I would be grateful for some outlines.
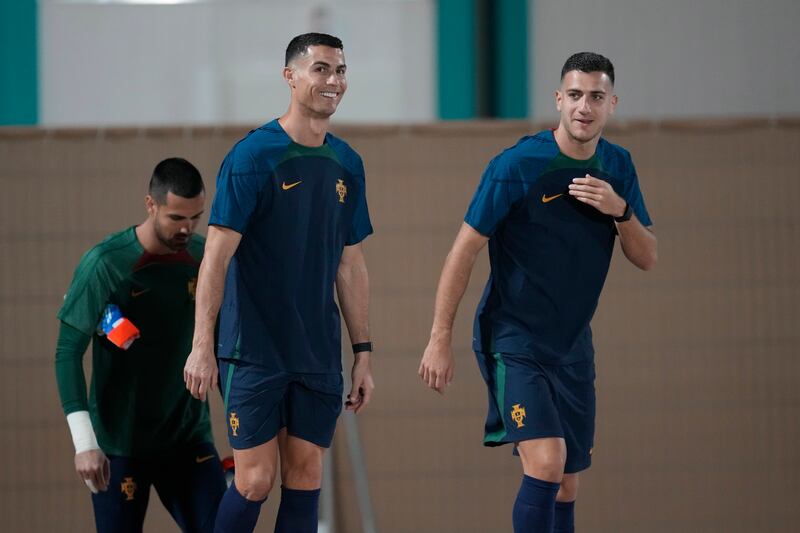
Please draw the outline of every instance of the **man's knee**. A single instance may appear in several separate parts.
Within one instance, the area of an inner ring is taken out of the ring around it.
[[[571,502],[577,499],[579,484],[579,475],[577,474],[564,474],[556,499],[556,501],[563,502]]]
[[[290,435],[284,429],[279,438],[282,483],[285,487],[298,490],[314,490],[320,488],[321,484],[323,459],[325,449],[309,441]]]
[[[274,465],[259,465],[246,468],[237,468],[235,472],[234,483],[239,493],[248,500],[253,501],[262,501],[268,496],[273,486],[276,474]]]
[[[525,474],[545,481],[556,482],[561,482],[566,460],[566,447],[562,438],[541,438],[518,442],[518,449]]]
[[[322,463],[321,456],[317,457],[305,457],[301,459],[290,460],[285,463],[282,472],[282,477],[283,485],[288,488],[302,490],[313,490],[321,487],[322,469]]]

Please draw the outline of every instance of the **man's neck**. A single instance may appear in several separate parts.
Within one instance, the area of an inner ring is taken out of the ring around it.
[[[316,147],[321,146],[324,142],[330,121],[330,118],[317,118],[304,116],[290,107],[288,111],[278,119],[279,123],[284,130],[293,141],[298,144],[311,147]]]
[[[579,160],[587,160],[594,156],[601,135],[599,135],[587,142],[581,142],[571,137],[563,126],[560,125],[554,132],[554,137],[561,153],[571,158]]]
[[[156,236],[153,226],[152,220],[148,218],[141,224],[135,227],[135,231],[137,239],[146,252],[159,255],[172,253],[174,252],[161,243]]]

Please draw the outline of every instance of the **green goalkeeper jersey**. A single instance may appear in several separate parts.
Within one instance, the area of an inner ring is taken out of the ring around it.
[[[58,315],[62,323],[62,333],[72,328],[79,337],[92,336],[92,372],[88,404],[82,366],[82,354],[74,350],[58,351],[56,358],[56,372],[64,413],[88,409],[98,441],[105,454],[125,456],[146,456],[183,446],[212,441],[208,405],[193,398],[185,388],[182,369],[191,348],[194,325],[195,289],[204,243],[203,237],[194,235],[185,251],[160,255],[146,252],[136,238],[135,227],[108,236],[82,257]],[[126,350],[119,349],[97,331],[101,316],[107,304],[116,304],[124,316],[138,328],[141,336]]]

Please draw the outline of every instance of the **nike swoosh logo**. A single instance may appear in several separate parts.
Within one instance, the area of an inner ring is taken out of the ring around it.
[[[548,197],[544,194],[543,193],[542,199],[542,203],[547,203],[559,197],[564,195],[564,193],[560,193],[553,196]]]
[[[215,457],[215,455],[207,455],[209,456],[200,457],[196,457],[196,463],[202,463],[207,461]]]
[[[131,297],[135,297],[133,298],[140,296],[140,295],[150,291],[150,288],[148,288],[138,291],[132,289],[131,292]]]
[[[302,180],[301,180],[294,183],[292,183],[287,185],[286,182],[283,182],[282,185],[282,189],[284,190],[288,190],[302,183]]]

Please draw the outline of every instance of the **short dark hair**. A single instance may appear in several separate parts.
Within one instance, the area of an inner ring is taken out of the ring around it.
[[[165,204],[168,191],[184,198],[194,198],[205,191],[201,175],[195,166],[183,158],[174,157],[163,160],[156,165],[149,184],[149,195],[159,204]]]
[[[613,86],[615,82],[614,67],[609,59],[599,54],[591,52],[581,52],[572,55],[568,58],[563,67],[561,73],[561,81],[568,72],[575,70],[587,73],[598,72],[602,72],[608,75]]]
[[[320,45],[326,46],[343,50],[343,46],[342,42],[339,38],[323,33],[306,33],[293,38],[287,46],[285,58],[285,67],[297,56],[305,54],[308,47]]]

